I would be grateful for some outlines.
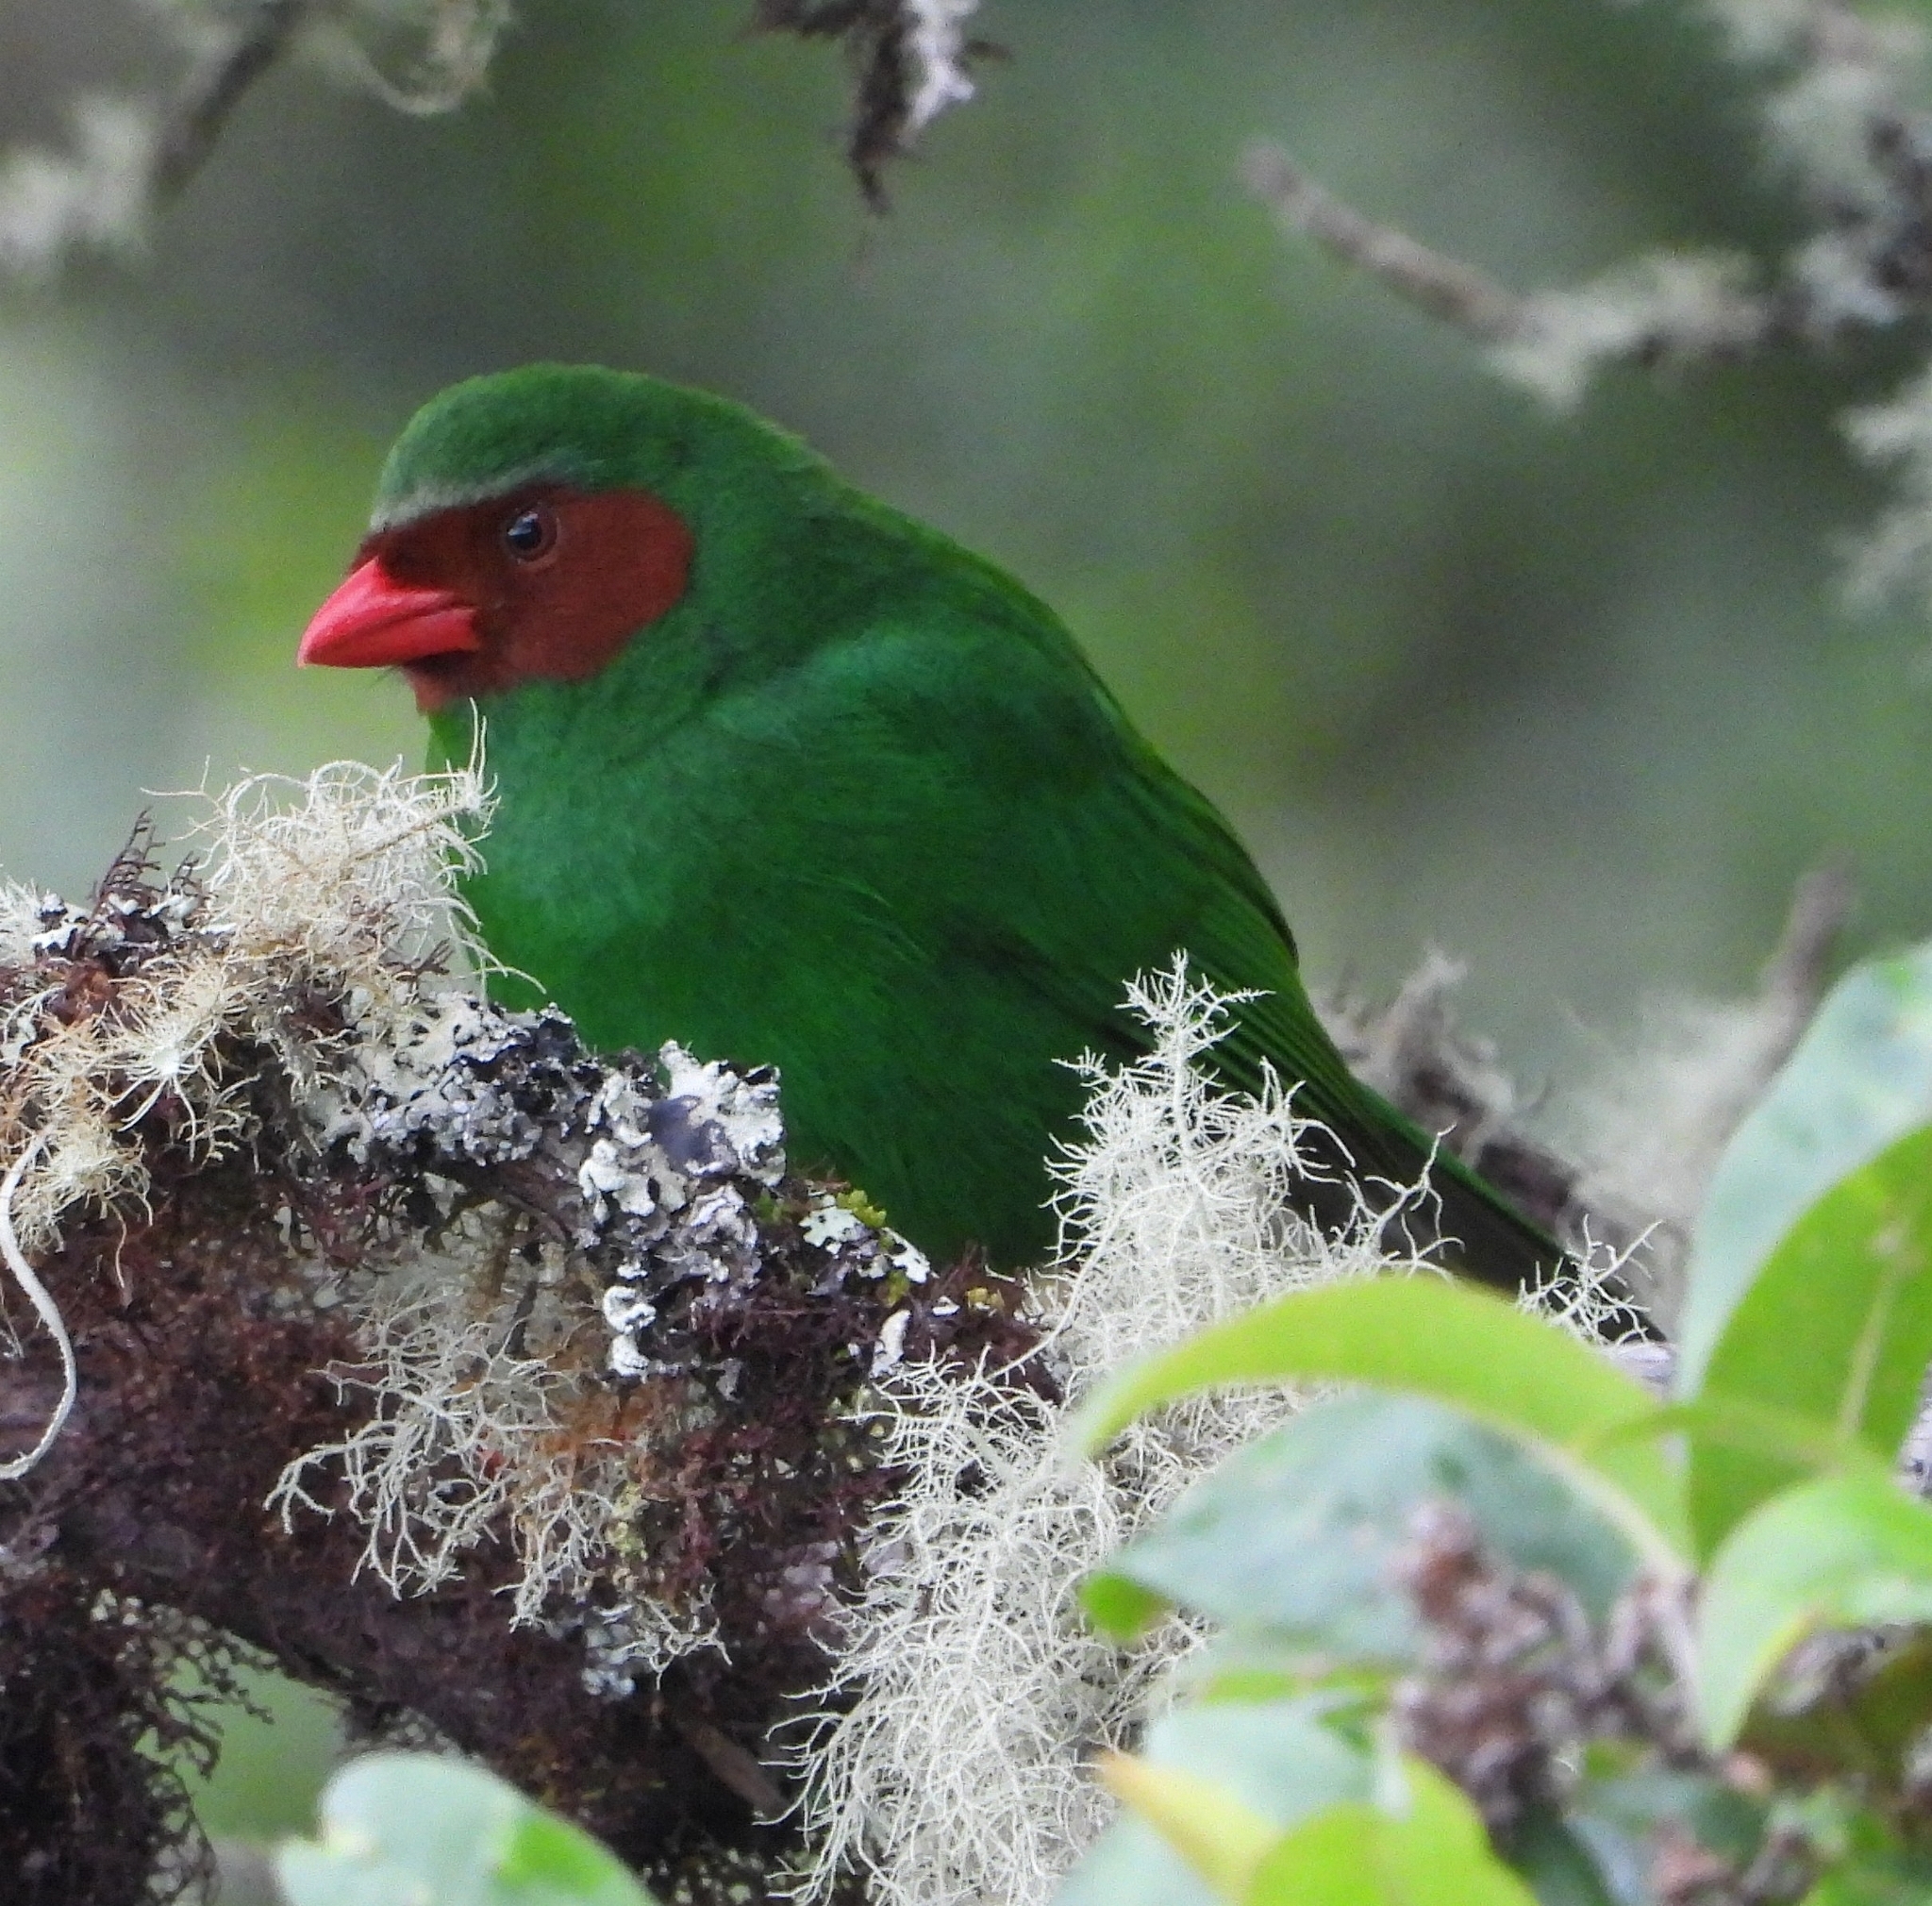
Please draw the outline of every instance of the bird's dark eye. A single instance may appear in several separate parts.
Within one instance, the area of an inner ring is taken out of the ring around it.
[[[547,508],[538,505],[519,510],[505,522],[501,534],[503,544],[513,558],[523,563],[533,563],[549,554],[558,540],[555,514]]]

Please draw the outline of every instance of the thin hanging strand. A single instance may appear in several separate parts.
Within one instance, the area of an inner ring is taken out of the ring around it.
[[[35,1467],[59,1435],[77,1397],[77,1368],[71,1340],[58,1308],[22,1251],[13,1221],[14,1202],[24,1173],[42,1147],[44,1134],[35,1136],[0,1182],[0,1255],[60,1349],[63,1374],[63,1393],[38,1442],[25,1455],[0,1463],[0,1480],[18,1480]]]

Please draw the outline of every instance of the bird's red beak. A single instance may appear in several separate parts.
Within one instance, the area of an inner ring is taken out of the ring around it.
[[[374,556],[358,564],[318,610],[305,632],[298,650],[298,663],[350,667],[394,666],[443,654],[473,652],[482,647],[473,607],[455,592],[401,583],[390,575]]]

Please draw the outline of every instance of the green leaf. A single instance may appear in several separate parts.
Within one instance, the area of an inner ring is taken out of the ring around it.
[[[1103,1629],[1129,1636],[1171,1602],[1211,1617],[1240,1637],[1266,1630],[1270,1639],[1333,1660],[1408,1663],[1419,1637],[1411,1603],[1391,1577],[1394,1555],[1409,1541],[1414,1511],[1424,1500],[1450,1496],[1466,1507],[1487,1545],[1518,1567],[1552,1572],[1573,1586],[1594,1617],[1602,1620],[1636,1568],[1636,1555],[1618,1530],[1522,1444],[1441,1405],[1413,1397],[1367,1393],[1317,1405],[1227,1460],[1188,1493],[1157,1528],[1126,1547],[1083,1590],[1088,1607]]]
[[[1825,1872],[1802,1902],[1802,1906],[1927,1906],[1932,1900],[1932,1869],[1925,1862],[1899,1856],[1885,1860],[1857,1859],[1835,1866]]]
[[[650,1906],[650,1898],[609,1851],[581,1830],[536,1806],[496,1777],[466,1764],[426,1755],[381,1753],[361,1757],[338,1773],[323,1793],[319,1839],[286,1843],[278,1852],[275,1869],[290,1906]]]
[[[1218,1897],[1212,1888],[1150,1824],[1131,1813],[1109,1826],[1053,1895],[1053,1906],[1213,1906]]]
[[[1171,1712],[1149,1730],[1141,1764],[1196,1781],[1266,1825],[1268,1845],[1278,1832],[1341,1799],[1367,1797],[1373,1781],[1370,1757],[1327,1722],[1338,1703],[1329,1697],[1304,1697],[1291,1700],[1193,1705]],[[1055,1906],[1197,1906],[1214,1897],[1212,1887],[1172,1844],[1141,1817],[1128,1816],[1105,1834],[1056,1894]],[[1186,1812],[1186,1792],[1170,1782],[1160,1788],[1166,1803]]]
[[[1426,1762],[1406,1756],[1386,1764],[1374,1799],[1365,1791],[1372,1776],[1367,1755],[1351,1755],[1338,1797],[1308,1810],[1284,1832],[1246,1798],[1256,1786],[1253,1769],[1227,1762],[1215,1773],[1119,1755],[1103,1764],[1105,1782],[1183,1859],[1217,1898],[1249,1906],[1536,1906],[1532,1893],[1491,1851],[1484,1826],[1465,1796]],[[1056,1906],[1120,1898],[1124,1906],[1162,1906],[1189,1896],[1147,1892],[1135,1885],[1123,1897],[1082,1888],[1079,1875],[1057,1898]],[[1124,1871],[1118,1860],[1094,1863],[1091,1870],[1115,1877]],[[1281,1716],[1290,1732],[1307,1720]]]
[[[1694,1402],[1671,1405],[1608,1431],[1600,1440],[1601,1445],[1684,1433],[1699,1448],[1730,1450],[1768,1459],[1794,1473],[1869,1465],[1879,1473],[1890,1474],[1890,1465],[1857,1444],[1847,1446],[1835,1426],[1823,1425],[1813,1416],[1740,1397],[1707,1395]]]
[[[1161,1717],[1147,1732],[1143,1752],[1150,1764],[1180,1769],[1222,1786],[1275,1830],[1285,1829],[1339,1799],[1369,1797],[1373,1766],[1367,1749],[1332,1722],[1355,1705],[1349,1697],[1319,1694],[1260,1702],[1216,1702],[1181,1707]]]
[[[1829,1189],[1906,1134],[1932,1121],[1932,942],[1900,957],[1865,963],[1846,975],[1832,991],[1785,1068],[1727,1146],[1693,1233],[1685,1309],[1679,1322],[1679,1393],[1694,1394],[1719,1338],[1759,1268],[1801,1213]]]
[[[1244,1899],[1262,1859],[1276,1836],[1267,1821],[1221,1784],[1189,1771],[1125,1755],[1112,1755],[1100,1762],[1100,1777],[1108,1789],[1174,1848],[1222,1898]]]
[[[1090,1577],[1080,1587],[1081,1599],[1092,1622],[1107,1633],[1126,1639],[1139,1635],[1160,1619],[1174,1598],[1142,1585],[1116,1568]]]
[[[1257,1865],[1251,1889],[1235,1896],[1248,1906],[1383,1906],[1390,1897],[1377,1867],[1377,1854],[1385,1821],[1371,1805],[1350,1802],[1328,1809],[1283,1839],[1265,1865]]]
[[[1305,1642],[1279,1639],[1268,1630],[1244,1630],[1221,1635],[1201,1655],[1189,1657],[1183,1676],[1190,1691],[1202,1702],[1254,1702],[1304,1697],[1312,1694],[1342,1703],[1350,1701],[1357,1712],[1380,1707],[1400,1667],[1376,1665],[1358,1661],[1342,1664],[1311,1652]]]
[[[1793,1645],[1823,1627],[1932,1621],[1932,1509],[1907,1496],[1888,1479],[1862,1474],[1809,1481],[1777,1496],[1752,1513],[1720,1548],[1706,1577],[1698,1613],[1694,1696],[1699,1727],[1712,1749],[1723,1751],[1737,1739],[1755,1698]]]
[[[1349,1380],[1433,1397],[1536,1445],[1573,1484],[1593,1496],[1654,1561],[1671,1566],[1687,1547],[1682,1486],[1664,1451],[1642,1442],[1591,1442],[1655,1409],[1643,1387],[1560,1327],[1524,1312],[1488,1293],[1428,1276],[1362,1280],[1296,1293],[1202,1333],[1120,1374],[1082,1409],[1074,1429],[1081,1446],[1095,1449],[1141,1412],[1208,1386],[1324,1379]]]
[[[1402,1757],[1400,1788],[1387,1807],[1349,1801],[1328,1809],[1284,1836],[1262,1859],[1242,1899],[1243,1906],[1536,1906],[1530,1889],[1491,1849],[1483,1824],[1467,1797],[1433,1766],[1415,1757]]]
[[[1545,1804],[1533,1807],[1512,1831],[1507,1851],[1508,1863],[1527,1884],[1541,1906],[1621,1906],[1625,1897],[1609,1885],[1597,1851],[1557,1806]]]
[[[1756,1405],[1808,1419],[1852,1460],[1890,1462],[1910,1425],[1932,1348],[1932,1127],[1914,1129],[1831,1189],[1792,1225],[1736,1306],[1707,1363],[1698,1401]],[[1707,1555],[1746,1513],[1811,1466],[1696,1437],[1691,1445],[1690,1504],[1700,1552]]]
[[[1716,1779],[1644,1765],[1633,1753],[1633,1770],[1608,1774],[1591,1768],[1563,1804],[1561,1822],[1587,1850],[1612,1898],[1623,1902],[1651,1898],[1649,1881],[1659,1842],[1687,1833],[1701,1846],[1740,1867],[1747,1864],[1763,1841],[1765,1811]],[[1512,1842],[1509,1856],[1530,1878],[1545,1906],[1553,1904]]]

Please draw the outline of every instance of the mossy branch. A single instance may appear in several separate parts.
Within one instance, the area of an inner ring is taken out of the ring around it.
[[[967,1263],[942,1277],[820,1188],[785,1176],[769,1083],[676,1054],[596,1062],[555,1014],[507,1018],[445,982],[399,926],[422,902],[453,816],[476,792],[368,775],[274,819],[233,802],[206,872],[162,880],[137,848],[84,911],[11,890],[12,947],[0,961],[8,1054],[0,1109],[12,1202],[78,1372],[72,1414],[48,1434],[65,1387],[52,1338],[19,1315],[19,1354],[0,1365],[0,1457],[46,1446],[0,1494],[0,1870],[25,1876],[21,1906],[127,1906],[194,1869],[175,1776],[147,1756],[175,1744],[166,1635],[223,1638],[340,1698],[364,1732],[424,1728],[582,1819],[659,1881],[711,1898],[790,1850],[770,1735],[824,1677],[841,1598],[858,1584],[859,1530],[888,1480],[853,1413],[881,1363],[905,1355],[1010,1363],[1029,1346],[1013,1291]],[[104,1653],[101,1621],[126,1632]]]

